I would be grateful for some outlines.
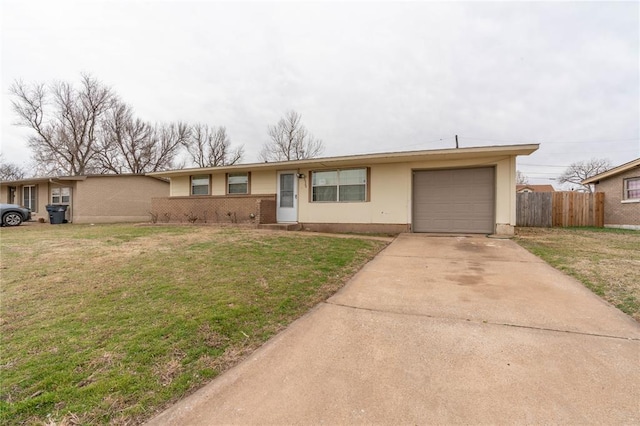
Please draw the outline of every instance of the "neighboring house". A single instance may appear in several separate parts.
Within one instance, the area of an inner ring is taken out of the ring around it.
[[[0,183],[0,199],[4,202],[22,205],[31,209],[33,219],[49,222],[49,215],[45,207],[49,204],[67,204],[66,221],[77,223],[97,223],[150,221],[151,197],[160,197],[169,195],[169,184],[167,180],[143,175],[125,174],[113,175],[93,175],[26,179],[14,181],[4,181]]]
[[[516,187],[516,192],[519,193],[543,192],[555,192],[554,186],[550,185],[537,185],[521,184],[517,184]]]
[[[159,221],[174,222],[231,222],[257,225],[271,223],[293,224],[304,229],[317,231],[366,232],[420,232],[513,234],[515,223],[515,157],[530,154],[538,149],[539,144],[517,145],[386,153],[216,167],[156,172],[148,175],[171,179],[171,196],[152,200],[152,211]]]
[[[604,203],[604,221],[605,227],[612,227],[634,229],[640,230],[640,158],[634,160],[582,181],[584,185],[590,184],[595,186],[595,192],[605,192]]]

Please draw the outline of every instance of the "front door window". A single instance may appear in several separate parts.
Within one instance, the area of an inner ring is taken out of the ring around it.
[[[277,173],[277,206],[276,217],[278,222],[297,222],[298,219],[297,214],[297,171],[282,171]]]
[[[286,174],[280,174],[280,207],[292,208],[294,205],[294,186],[293,188],[294,177],[292,173]]]

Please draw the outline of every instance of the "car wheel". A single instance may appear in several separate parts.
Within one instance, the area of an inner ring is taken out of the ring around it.
[[[12,212],[8,212],[10,213],[7,213],[3,216],[2,221],[3,225],[8,226],[17,226],[21,224],[23,220],[20,214]]]

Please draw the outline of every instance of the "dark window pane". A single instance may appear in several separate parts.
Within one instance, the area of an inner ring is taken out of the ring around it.
[[[228,186],[228,193],[231,194],[246,194],[248,193],[247,188],[248,190],[248,186],[247,183],[235,183],[231,184],[231,182]]]
[[[313,201],[326,202],[337,201],[337,186],[322,186],[320,187],[314,187],[312,197]]]
[[[365,201],[365,185],[340,185],[340,201]]]
[[[208,185],[204,185],[200,186],[193,186],[192,189],[192,195],[208,195],[209,191],[208,190]]]

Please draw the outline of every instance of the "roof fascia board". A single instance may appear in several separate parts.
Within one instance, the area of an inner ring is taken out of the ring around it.
[[[615,176],[616,175],[622,173],[635,167],[640,167],[640,158],[638,158],[629,162],[613,168],[597,175],[591,177],[582,181],[582,184],[589,184],[594,183],[600,180]]]
[[[194,168],[148,173],[147,176],[157,176],[166,177],[218,172],[235,171],[248,171],[304,168],[323,167],[335,167],[343,165],[371,164],[429,161],[434,160],[447,160],[451,159],[487,157],[499,155],[506,156],[528,155],[534,152],[539,148],[539,144],[459,148],[383,153],[320,158],[276,162],[270,163],[254,163],[202,168]]]
[[[162,176],[152,176],[144,174],[139,174],[129,173],[127,174],[99,174],[87,175],[65,176],[58,176],[38,177],[9,181],[2,181],[1,184],[6,186],[19,185],[27,185],[33,183],[38,183],[72,181],[84,181],[89,178],[104,177],[112,178],[117,177],[154,177],[152,178],[163,180]]]

